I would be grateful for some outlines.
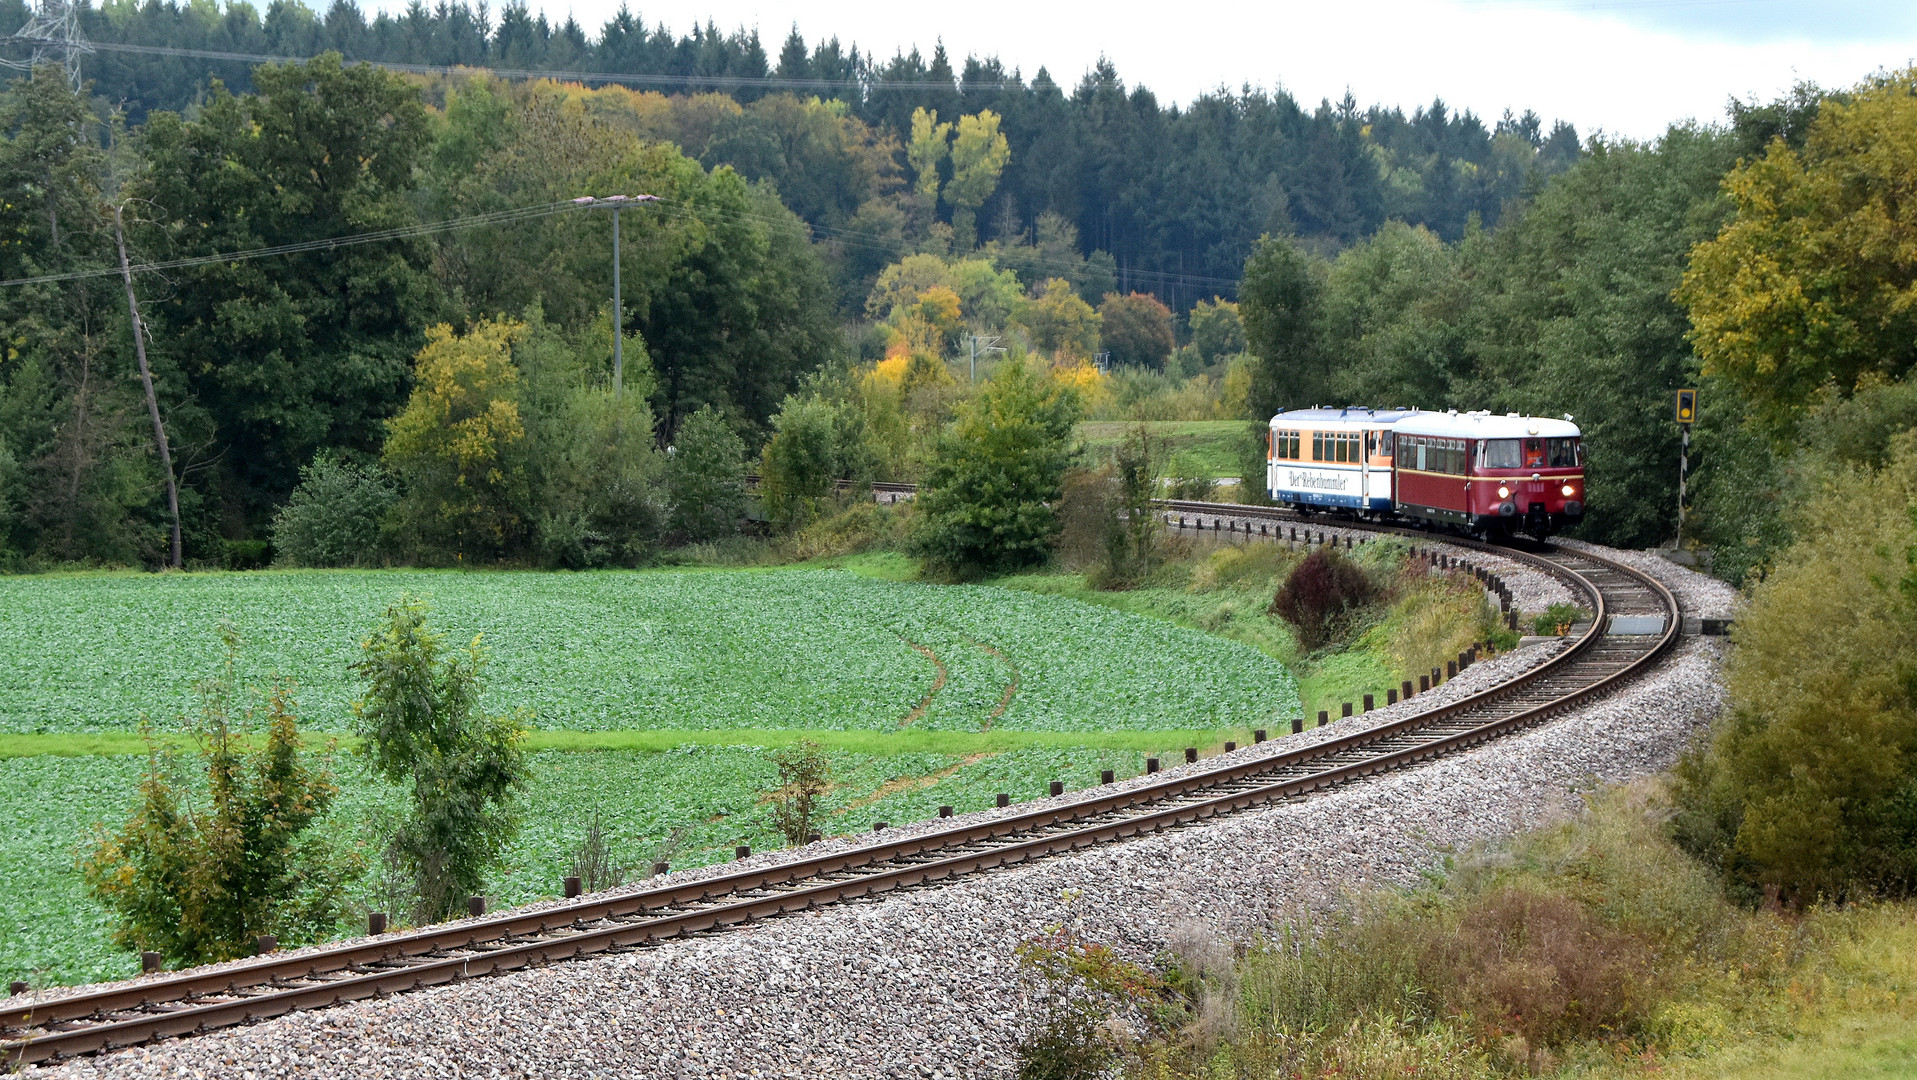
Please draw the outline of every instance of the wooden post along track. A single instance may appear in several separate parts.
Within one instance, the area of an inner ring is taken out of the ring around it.
[[[1601,556],[1545,546],[1531,553],[1447,538],[1444,543],[1491,551],[1554,575],[1587,598],[1596,618],[1553,658],[1490,689],[1398,720],[1303,748],[1232,760],[1117,792],[1090,791],[1075,800],[914,836],[696,881],[571,901],[560,906],[345,941],[299,956],[264,956],[247,963],[89,989],[0,1010],[0,1061],[17,1066],[215,1030],[270,1017],[640,946],[904,888],[917,887],[1267,805],[1451,753],[1544,720],[1604,694],[1651,665],[1676,642],[1683,618],[1673,595],[1652,577]],[[1608,617],[1622,611],[1663,613],[1664,631],[1655,635],[1607,635]],[[1183,503],[1169,505],[1183,512],[1238,517],[1282,517],[1269,508]],[[1346,522],[1337,527],[1393,531]]]

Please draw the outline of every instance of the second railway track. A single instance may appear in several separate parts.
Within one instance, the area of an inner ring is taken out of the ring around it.
[[[1315,745],[1196,769],[1121,791],[1090,790],[1069,801],[910,837],[691,882],[581,899],[553,907],[346,941],[295,956],[264,956],[248,963],[77,992],[0,1010],[0,1060],[11,1065],[49,1061],[215,1030],[284,1014],[637,947],[901,889],[917,887],[1308,795],[1314,791],[1445,755],[1545,720],[1592,700],[1648,668],[1675,643],[1683,620],[1676,598],[1661,583],[1633,568],[1591,553],[1543,545],[1526,552],[1447,538],[1441,542],[1492,552],[1556,577],[1587,600],[1595,618],[1558,655],[1485,691]],[[1176,513],[1239,520],[1296,520],[1282,510],[1194,503],[1166,503]],[[1607,634],[1611,615],[1663,616],[1661,633]],[[904,485],[888,485],[881,498],[910,493]],[[1338,528],[1400,531],[1339,521]]]

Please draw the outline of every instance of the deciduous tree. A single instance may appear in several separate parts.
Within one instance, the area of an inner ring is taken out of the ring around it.
[[[990,110],[960,117],[950,152],[953,174],[944,194],[950,204],[957,251],[966,252],[977,246],[976,213],[997,188],[1000,176],[1010,158],[1009,143],[999,129],[1000,117]]]
[[[1324,389],[1325,375],[1320,325],[1321,283],[1308,254],[1290,237],[1263,236],[1244,268],[1240,305],[1250,351],[1258,358],[1248,397],[1254,415],[1268,417],[1283,409],[1309,405],[1311,397]]]
[[[1100,318],[1097,312],[1080,298],[1064,278],[1051,278],[1019,305],[1014,314],[1015,321],[1027,330],[1034,346],[1058,359],[1087,359],[1098,349]]]
[[[394,828],[388,846],[400,866],[410,875],[418,900],[417,921],[439,921],[460,911],[469,895],[483,895],[486,878],[519,826],[517,796],[529,778],[523,741],[527,716],[489,714],[479,701],[486,654],[477,635],[463,649],[447,650],[444,635],[428,627],[426,602],[407,596],[387,610],[376,631],[361,643],[362,657],[353,667],[367,685],[353,705],[354,731],[362,740],[360,751],[380,777],[405,787],[408,810]]]
[[[525,431],[520,414],[518,370],[512,359],[512,348],[527,332],[521,323],[483,321],[462,338],[444,324],[432,328],[416,362],[414,390],[405,411],[392,422],[383,460],[404,485],[402,518],[418,546],[445,548],[463,558],[492,559],[506,553],[525,537]]]
[[[1047,554],[1058,525],[1050,504],[1059,497],[1063,477],[1073,455],[1072,434],[1081,411],[1076,395],[1044,375],[1034,374],[1024,363],[1001,362],[977,397],[965,405],[943,436],[917,500],[913,546],[941,571],[963,577],[1040,563]]]
[[[914,110],[910,124],[910,134],[906,149],[907,160],[913,172],[916,190],[928,205],[936,205],[942,182],[939,169],[950,152],[951,123],[938,123],[936,111],[930,111],[921,107]]]
[[[685,418],[676,434],[665,469],[665,486],[670,505],[669,527],[691,542],[709,541],[736,534],[745,512],[745,446],[722,415],[706,407]]]
[[[1823,385],[1848,395],[1866,374],[1895,379],[1917,365],[1917,177],[1917,68],[1874,77],[1843,100],[1825,101],[1810,123],[1801,153],[1779,138],[1759,157],[1734,168],[1723,183],[1737,213],[1715,238],[1696,247],[1677,297],[1689,310],[1693,341],[1708,374],[1722,374],[1758,406],[1760,419],[1774,432],[1789,432]]]
[[[1162,370],[1175,344],[1172,312],[1154,296],[1135,292],[1127,295],[1108,294],[1098,309],[1100,340],[1114,364],[1158,370]]]

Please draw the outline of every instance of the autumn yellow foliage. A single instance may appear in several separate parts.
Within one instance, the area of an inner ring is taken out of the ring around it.
[[[1708,374],[1723,376],[1745,393],[1772,427],[1786,430],[1824,387],[1847,396],[1866,375],[1897,379],[1917,364],[1917,68],[1874,78],[1843,99],[1824,100],[1800,153],[1781,140],[1725,177],[1724,190],[1736,206],[1736,216],[1715,238],[1696,246],[1676,297],[1689,311],[1692,339]]]
[[[389,467],[407,482],[408,500],[432,503],[431,514],[452,534],[445,538],[462,550],[476,553],[501,543],[521,527],[515,508],[525,477],[517,452],[526,435],[518,407],[519,373],[512,359],[513,346],[526,336],[524,323],[483,320],[462,337],[444,323],[429,329],[427,343],[415,359],[415,387],[404,411],[390,422],[384,457]]]

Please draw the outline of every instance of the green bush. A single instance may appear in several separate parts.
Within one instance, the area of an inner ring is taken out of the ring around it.
[[[1061,563],[1068,571],[1096,573],[1108,556],[1108,544],[1117,521],[1117,488],[1112,467],[1106,466],[1096,470],[1076,469],[1069,471],[1061,482],[1061,495],[1052,505],[1059,526],[1053,546]]]
[[[1793,531],[1801,538],[1782,552],[1738,619],[1725,676],[1730,705],[1705,742],[1685,758],[1678,771],[1680,815],[1675,824],[1678,841],[1715,865],[1752,899],[1766,891],[1795,906],[1875,894],[1904,897],[1917,887],[1917,644],[1917,441],[1906,435],[1887,468],[1840,473],[1800,514]]]
[[[289,687],[278,683],[257,703],[234,715],[234,669],[241,642],[229,625],[221,626],[228,653],[223,676],[199,684],[203,710],[193,729],[205,781],[191,786],[177,782],[182,763],[154,748],[140,787],[140,805],[118,833],[99,832],[79,868],[92,895],[121,919],[113,940],[124,948],[158,951],[173,961],[189,965],[251,956],[257,935],[270,934],[291,945],[316,940],[333,932],[348,885],[361,869],[356,856],[341,853],[309,828],[325,815],[339,789],[331,774],[305,760]]]
[[[1142,424],[1115,449],[1113,456],[1114,511],[1108,519],[1105,538],[1105,559],[1092,584],[1100,589],[1136,584],[1151,572],[1158,559],[1158,541],[1162,526],[1155,504],[1164,449]]]
[[[222,542],[224,569],[235,571],[259,569],[269,566],[273,559],[273,548],[271,542],[264,540],[226,540]]]
[[[1551,604],[1544,612],[1537,615],[1533,621],[1532,630],[1537,636],[1561,636],[1564,632],[1563,628],[1589,617],[1589,613],[1574,604],[1563,602]]]
[[[869,498],[856,501],[837,513],[822,517],[777,541],[773,549],[787,558],[800,561],[849,555],[896,546],[902,542],[904,517],[909,514],[909,502],[894,507],[882,506]]]
[[[330,453],[322,453],[302,471],[300,484],[277,514],[272,527],[272,549],[279,561],[292,566],[331,567],[369,564],[377,558],[381,545],[382,525],[395,500],[395,491],[377,470],[366,468]]]
[[[789,845],[794,847],[804,844],[817,821],[824,815],[820,800],[831,791],[831,768],[823,747],[813,740],[804,740],[775,752],[774,759],[778,771],[779,787],[771,794],[770,819]]]
[[[767,515],[775,527],[786,531],[801,528],[826,513],[836,500],[838,481],[855,483],[872,480],[873,458],[865,439],[863,421],[855,407],[814,392],[788,396],[773,421],[774,433],[761,453],[761,495]]]
[[[1267,420],[1256,420],[1250,424],[1236,441],[1238,468],[1240,480],[1237,501],[1251,505],[1271,505],[1272,501],[1267,486],[1267,475],[1270,431]]]
[[[989,381],[946,430],[917,499],[913,545],[935,572],[964,578],[1043,563],[1059,526],[1050,504],[1060,496],[1063,478],[1073,456],[1071,438],[1081,410],[1076,395],[1049,378],[1033,374],[1023,363],[1000,363]]]
[[[478,636],[462,650],[447,655],[443,634],[428,629],[426,604],[409,596],[386,610],[382,626],[362,644],[362,658],[353,668],[369,685],[353,706],[355,733],[363,739],[360,750],[380,777],[408,788],[409,813],[394,828],[389,847],[396,862],[411,877],[417,898],[416,922],[440,921],[461,910],[468,895],[483,895],[486,877],[519,825],[516,798],[530,776],[524,748],[525,717],[490,715],[480,708],[481,675],[486,657]]]
[[[665,466],[665,485],[669,506],[668,529],[686,543],[708,542],[737,534],[745,511],[745,449],[743,441],[720,414],[706,406],[682,420]]]

